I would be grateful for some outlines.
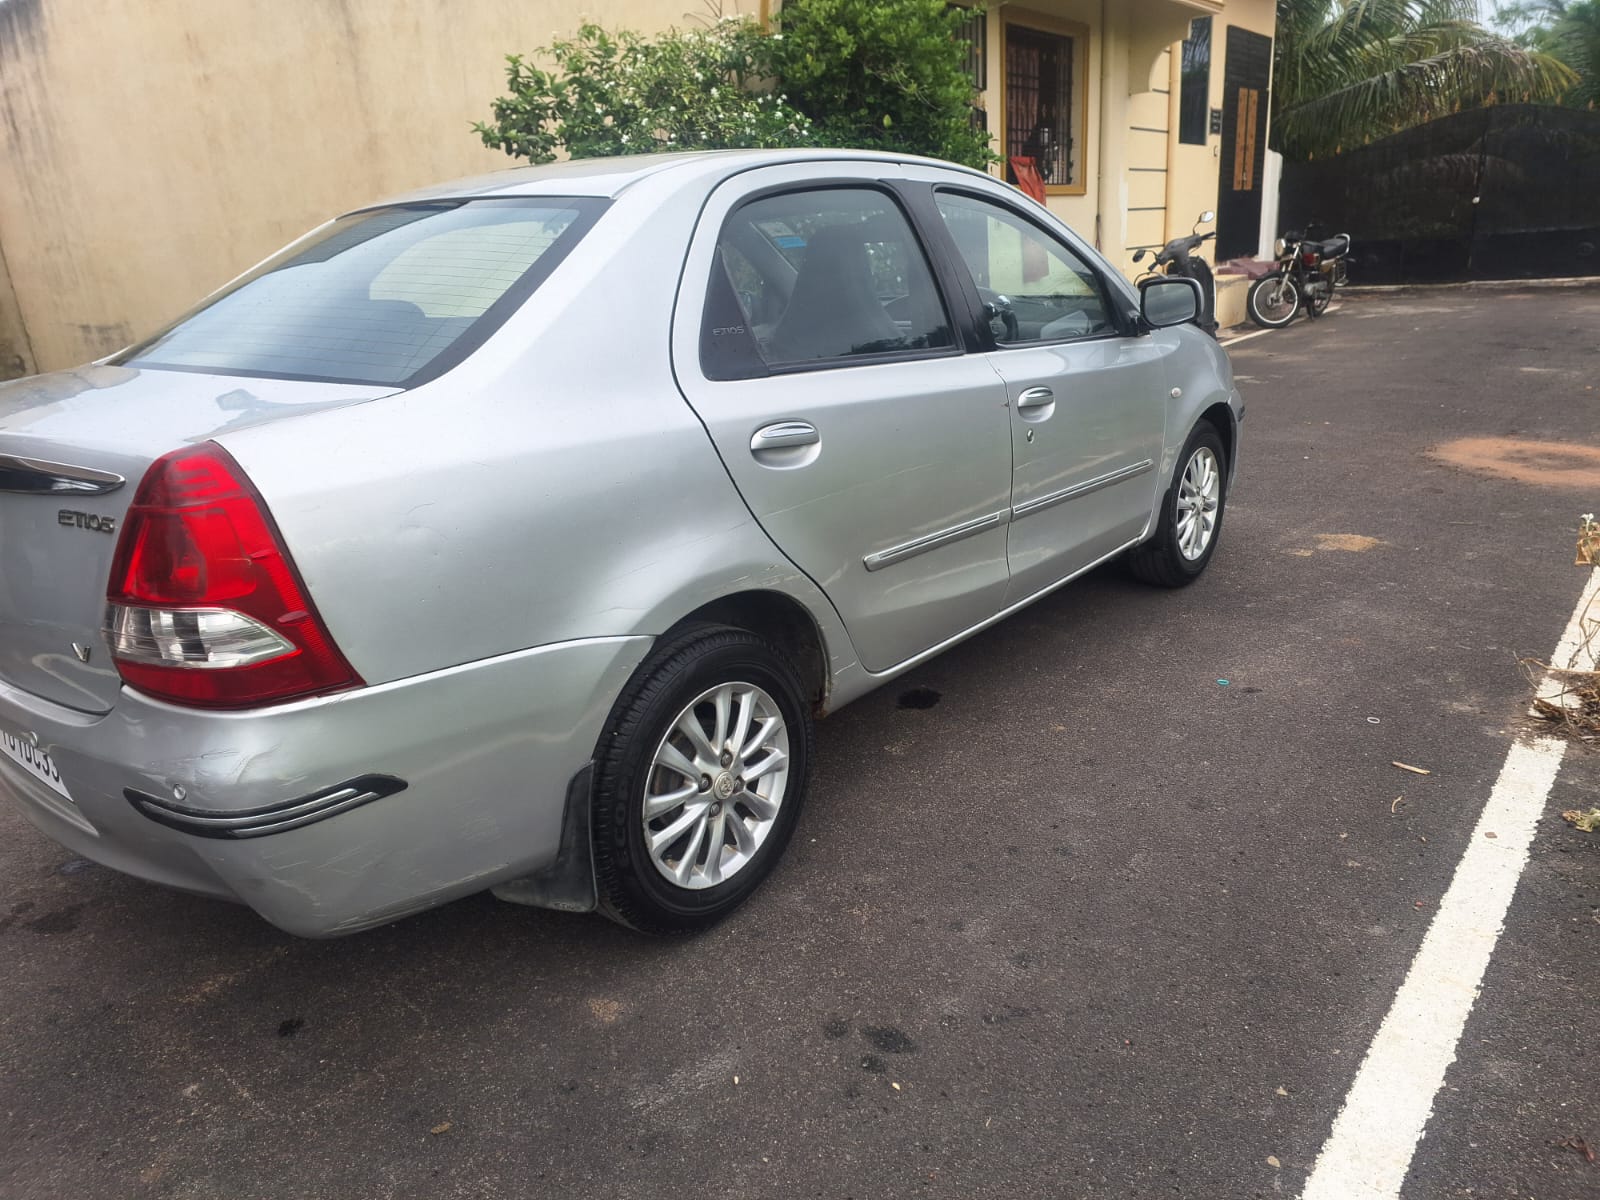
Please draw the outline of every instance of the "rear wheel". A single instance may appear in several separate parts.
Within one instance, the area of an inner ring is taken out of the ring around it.
[[[1226,498],[1227,470],[1226,457],[1218,431],[1206,420],[1195,426],[1180,455],[1174,479],[1162,502],[1162,512],[1154,537],[1132,551],[1127,562],[1132,573],[1144,582],[1167,587],[1182,587],[1192,582],[1206,569],[1220,535]]]
[[[1292,280],[1279,272],[1259,278],[1251,287],[1247,297],[1247,311],[1252,321],[1263,328],[1282,328],[1292,321],[1300,304],[1300,293]]]
[[[671,639],[650,656],[619,699],[597,753],[593,809],[595,867],[602,911],[631,928],[654,933],[688,933],[710,926],[744,901],[772,868],[792,833],[807,788],[813,727],[798,673],[778,649],[748,631],[709,625]]]
[[[1331,304],[1334,293],[1334,286],[1330,279],[1325,278],[1313,289],[1308,290],[1307,305],[1308,315],[1314,318],[1322,315]]]

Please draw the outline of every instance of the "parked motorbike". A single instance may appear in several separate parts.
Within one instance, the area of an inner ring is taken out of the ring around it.
[[[1139,281],[1157,275],[1182,276],[1196,280],[1201,286],[1203,305],[1199,326],[1215,338],[1217,332],[1215,286],[1214,276],[1210,264],[1194,253],[1206,241],[1215,237],[1215,230],[1199,234],[1199,226],[1216,220],[1214,210],[1205,210],[1199,217],[1192,228],[1191,235],[1171,240],[1157,253],[1151,265],[1139,276]],[[1142,263],[1147,252],[1141,248],[1132,256],[1135,263]]]
[[[1296,231],[1286,231],[1274,245],[1275,269],[1252,283],[1247,299],[1247,312],[1252,321],[1263,328],[1272,329],[1286,327],[1302,308],[1310,319],[1320,316],[1331,303],[1337,288],[1348,283],[1346,260],[1352,243],[1347,233],[1326,241],[1316,241]]]

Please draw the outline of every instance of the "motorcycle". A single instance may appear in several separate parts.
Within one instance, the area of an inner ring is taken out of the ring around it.
[[[1192,228],[1191,235],[1170,240],[1156,255],[1152,263],[1139,277],[1136,283],[1157,275],[1190,277],[1200,284],[1203,298],[1203,307],[1198,325],[1215,338],[1218,326],[1215,317],[1215,282],[1211,266],[1194,252],[1206,241],[1215,237],[1215,230],[1199,234],[1199,226],[1216,220],[1214,210],[1203,211]],[[1144,262],[1146,250],[1141,248],[1132,256],[1135,263]]]
[[[1274,329],[1287,326],[1302,308],[1311,320],[1319,317],[1330,306],[1337,288],[1348,283],[1346,260],[1351,246],[1350,235],[1341,234],[1327,241],[1313,240],[1298,232],[1286,231],[1277,241],[1274,249],[1275,269],[1252,283],[1247,298],[1247,312],[1252,321],[1263,328]]]

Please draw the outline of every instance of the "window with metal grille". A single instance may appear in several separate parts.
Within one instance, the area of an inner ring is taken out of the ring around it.
[[[957,28],[957,35],[965,48],[964,65],[975,95],[975,100],[971,107],[971,120],[974,128],[984,131],[988,130],[988,118],[980,97],[987,87],[987,13],[981,12],[973,13],[963,5],[951,4],[949,8],[965,15]]]
[[[963,42],[966,50],[964,65],[975,91],[982,92],[987,88],[987,15],[983,12],[978,12],[965,17],[958,29],[958,36]],[[951,5],[963,12],[969,12],[963,6]]]
[[[1054,186],[1078,184],[1079,156],[1076,133],[1077,115],[1074,111],[1074,38],[1018,26],[1007,26],[1005,44],[1006,149],[1009,177],[1016,181],[1008,161],[1014,158],[1031,158],[1045,184]]]
[[[1212,18],[1208,16],[1192,19],[1189,37],[1182,42],[1179,112],[1179,142],[1185,144],[1205,145],[1208,137],[1209,77],[1211,57]]]

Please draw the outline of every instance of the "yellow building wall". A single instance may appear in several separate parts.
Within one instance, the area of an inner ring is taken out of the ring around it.
[[[149,0],[3,0],[0,4],[0,239],[11,288],[0,270],[0,378],[8,374],[5,346],[22,344],[20,330],[8,338],[7,301],[11,290],[30,344],[26,368],[55,369],[114,351],[155,329],[283,244],[336,213],[428,183],[513,165],[503,153],[486,149],[469,128],[503,90],[505,54],[530,51],[590,17],[609,28],[655,29],[688,22],[696,6],[655,0],[585,0],[581,8],[544,0]]]
[[[1127,221],[1122,250],[1128,257],[1128,265],[1131,269],[1131,252],[1136,248],[1164,245],[1167,225],[1169,118],[1167,92],[1172,54],[1170,48],[1162,52],[1151,68],[1143,90],[1130,95],[1128,103],[1127,192]]]
[[[1221,107],[1227,26],[1236,25],[1274,36],[1275,0],[1227,0],[1216,4],[1178,0],[1029,0],[1024,4],[1004,4],[990,10],[987,105],[990,129],[1000,146],[1004,77],[1000,29],[1005,19],[1049,29],[1067,21],[1087,29],[1088,49],[1087,144],[1082,158],[1087,187],[1083,195],[1048,194],[1046,204],[1132,277],[1140,272],[1131,255],[1139,248],[1157,247],[1192,228],[1196,215],[1217,204],[1220,135],[1210,135],[1204,147],[1178,144],[1178,77],[1182,64],[1177,42],[1151,57],[1144,44],[1154,29],[1180,31],[1192,16],[1211,15],[1214,23],[1209,106]]]
[[[1081,59],[1086,76],[1081,94],[1085,97],[1084,120],[1079,126],[1084,136],[1079,155],[1079,167],[1085,186],[1081,195],[1054,193],[1047,196],[1047,207],[1092,242],[1096,235],[1097,199],[1094,186],[1099,170],[1099,128],[1101,117],[1102,65],[1098,42],[1101,0],[1040,0],[1030,4],[996,4],[988,10],[988,88],[985,95],[985,106],[996,153],[1002,153],[1004,72],[1002,27],[1006,22],[1087,37],[1087,45]],[[993,172],[1004,178],[1003,164]]]
[[[1189,233],[1195,216],[1205,209],[1216,209],[1219,194],[1221,134],[1209,134],[1205,146],[1178,143],[1178,75],[1181,68],[1181,55],[1173,53],[1170,68],[1170,154],[1171,197],[1167,227],[1167,238]],[[1223,108],[1224,73],[1228,26],[1238,26],[1273,38],[1275,30],[1275,6],[1272,0],[1230,0],[1225,10],[1213,19],[1212,54],[1208,108]]]

